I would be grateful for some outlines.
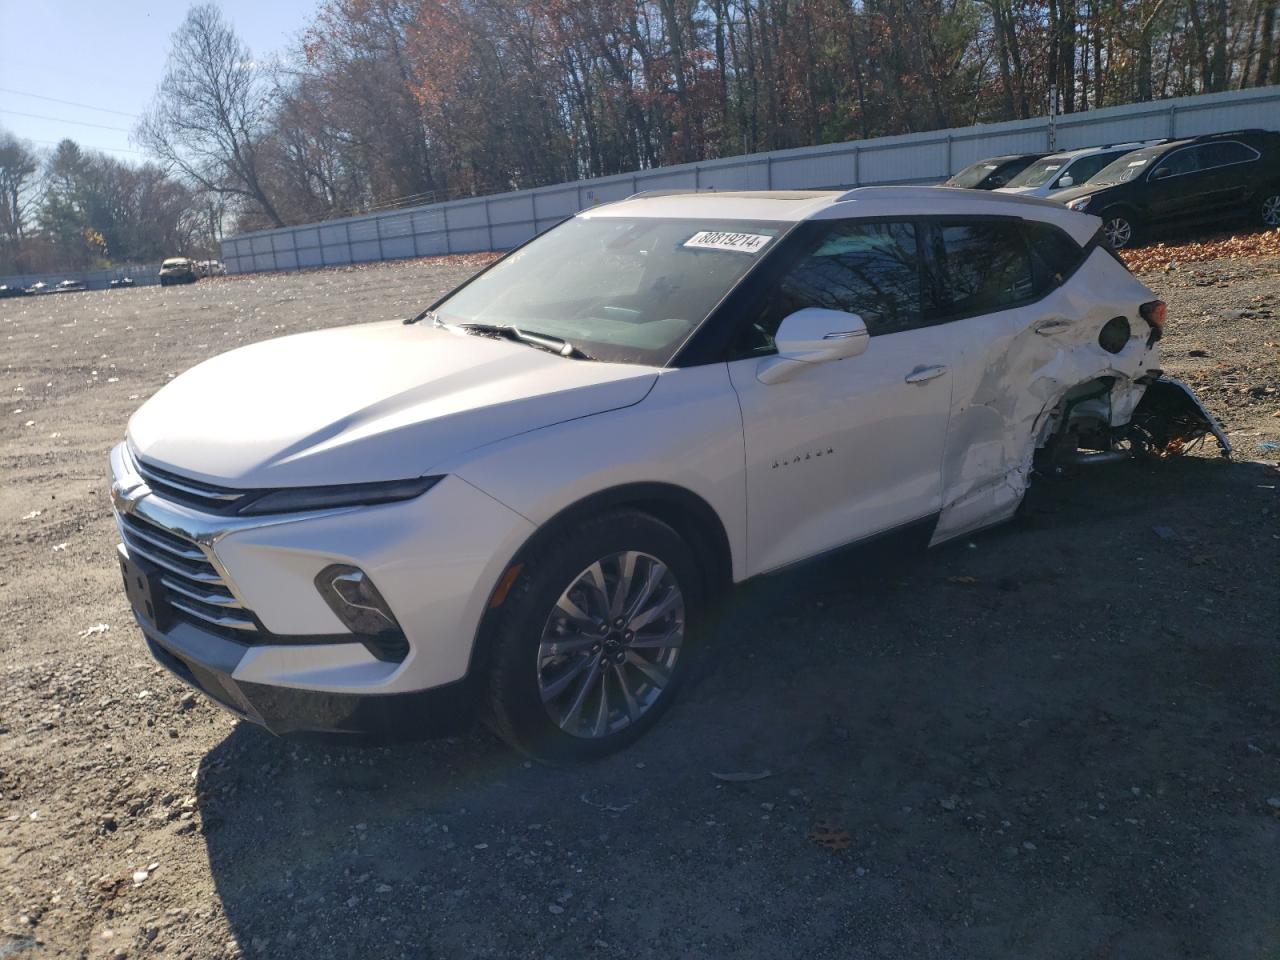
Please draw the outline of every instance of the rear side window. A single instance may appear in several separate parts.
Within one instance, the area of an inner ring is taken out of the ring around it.
[[[1021,226],[1031,253],[1037,276],[1036,288],[1042,291],[1059,284],[1075,270],[1083,256],[1083,249],[1064,231],[1050,224],[1026,220]]]
[[[1259,154],[1254,150],[1242,143],[1234,141],[1226,141],[1209,144],[1198,149],[1202,152],[1201,166],[1205,168],[1216,166],[1222,166],[1252,161],[1258,158]]]
[[[1036,292],[1030,254],[1017,222],[992,220],[969,223],[942,223],[935,226],[933,248],[937,271],[937,312],[946,315],[961,315],[995,311],[1027,300]]]
[[[915,225],[908,223],[873,223],[849,221],[825,224],[811,243],[811,249],[788,269],[766,293],[760,314],[746,334],[745,353],[767,352],[773,349],[773,337],[785,316],[803,308],[816,307],[843,311],[860,315],[872,336],[893,333],[920,325],[920,283]]]

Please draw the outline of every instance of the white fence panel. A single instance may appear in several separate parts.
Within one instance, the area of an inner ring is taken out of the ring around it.
[[[838,188],[880,184],[937,182],[975,161],[997,155],[1168,137],[1183,137],[1249,127],[1280,128],[1280,85],[1264,88],[1113,107],[1050,118],[1046,117],[711,160],[479,198],[452,201],[308,225],[282,228],[223,240],[222,255],[229,273],[293,269],[408,257],[510,249],[582,209],[648,190]]]

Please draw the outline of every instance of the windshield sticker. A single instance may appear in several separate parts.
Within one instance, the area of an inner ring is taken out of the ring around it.
[[[1145,164],[1148,161],[1145,159],[1141,159],[1127,163],[1129,167],[1139,167]]]
[[[703,231],[697,233],[682,245],[688,248],[734,251],[754,254],[763,249],[773,237],[766,235],[717,231]]]

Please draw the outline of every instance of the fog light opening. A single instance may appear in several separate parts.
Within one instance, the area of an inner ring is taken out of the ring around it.
[[[369,577],[359,568],[343,564],[333,564],[321,571],[315,578],[316,588],[330,608],[344,625],[354,634],[380,659],[402,659],[407,650],[402,630],[386,602]]]

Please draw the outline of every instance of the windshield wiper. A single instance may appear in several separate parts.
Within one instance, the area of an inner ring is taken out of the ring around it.
[[[496,336],[537,347],[567,358],[594,360],[595,358],[563,338],[540,332],[521,329],[513,325],[474,323],[446,324],[437,317],[434,322],[438,326],[454,327],[468,333],[485,336]]]
[[[431,308],[426,308],[417,314],[402,321],[403,325],[411,325],[425,319],[431,320],[435,324],[439,326],[438,317]]]

